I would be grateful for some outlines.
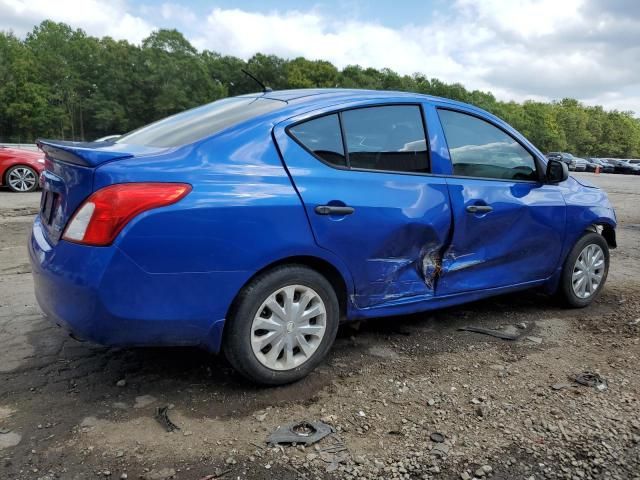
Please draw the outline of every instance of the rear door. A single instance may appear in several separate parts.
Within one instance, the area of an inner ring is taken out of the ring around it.
[[[539,281],[548,278],[557,268],[564,236],[566,208],[559,186],[541,183],[541,162],[536,161],[534,155],[509,133],[499,126],[468,112],[438,108],[437,113],[443,130],[452,164],[453,174],[448,180],[454,223],[451,244],[443,257],[442,272],[438,285],[438,295],[445,295]]]
[[[396,302],[415,301],[434,296],[434,281],[439,267],[437,259],[449,236],[451,215],[445,178],[429,175],[431,168],[421,105],[404,103],[361,107],[306,115],[276,126],[274,133],[285,163],[304,204],[318,245],[340,256],[350,268],[355,284],[355,295],[352,299],[357,307],[364,308]]]

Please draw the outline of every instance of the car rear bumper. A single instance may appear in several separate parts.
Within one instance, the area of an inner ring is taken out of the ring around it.
[[[44,313],[54,322],[70,331],[75,337],[110,346],[155,346],[200,345],[214,352],[220,349],[222,329],[227,309],[243,281],[242,272],[171,273],[167,274],[146,272],[116,246],[92,247],[61,241],[54,247],[47,242],[39,218],[34,223],[29,245],[29,251],[37,300]]]

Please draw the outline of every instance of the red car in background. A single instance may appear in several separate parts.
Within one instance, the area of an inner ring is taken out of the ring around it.
[[[39,175],[44,169],[44,154],[39,151],[34,151],[5,147],[0,147],[0,186],[6,186],[13,191],[18,192],[30,192],[36,190],[39,185]]]

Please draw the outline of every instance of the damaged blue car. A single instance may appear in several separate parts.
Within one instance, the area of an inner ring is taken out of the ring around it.
[[[153,123],[109,142],[87,143],[41,140],[39,144],[46,154],[41,210],[35,221],[29,245],[37,299],[44,313],[76,337],[116,346],[198,345],[214,352],[222,351],[238,372],[261,384],[282,384],[302,378],[320,363],[332,345],[340,322],[425,311],[537,286],[559,295],[572,307],[588,306],[604,287],[609,265],[609,249],[616,246],[614,212],[604,191],[568,175],[566,163],[547,158],[512,127],[485,111],[463,103],[410,93],[333,89],[267,92],[224,99]]]

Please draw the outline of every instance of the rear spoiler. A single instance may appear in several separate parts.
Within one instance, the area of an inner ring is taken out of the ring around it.
[[[135,154],[119,150],[125,146],[111,143],[107,144],[100,142],[82,142],[60,141],[43,139],[39,139],[35,142],[39,148],[43,150],[48,157],[63,162],[88,167],[96,167],[101,164],[117,159],[133,157]]]

